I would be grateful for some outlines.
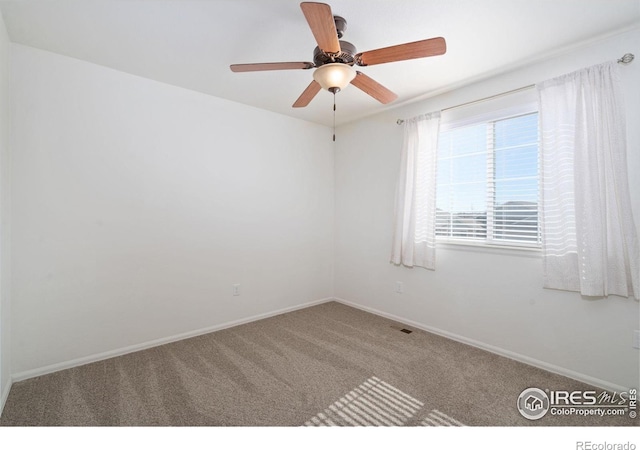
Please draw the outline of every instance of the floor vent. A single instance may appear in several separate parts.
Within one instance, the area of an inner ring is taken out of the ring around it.
[[[392,325],[391,328],[404,333],[409,334],[413,332],[413,330],[407,328],[401,327],[403,326]]]

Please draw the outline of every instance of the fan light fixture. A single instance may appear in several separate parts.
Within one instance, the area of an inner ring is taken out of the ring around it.
[[[314,71],[313,76],[314,80],[324,89],[329,91],[335,93],[345,88],[356,76],[356,70],[350,65],[342,63],[329,63],[321,66]]]

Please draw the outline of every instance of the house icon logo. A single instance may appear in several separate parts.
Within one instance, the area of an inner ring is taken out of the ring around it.
[[[532,395],[529,395],[525,400],[525,407],[527,408],[531,411],[537,411],[543,408],[543,403],[541,399]]]
[[[527,388],[518,396],[517,406],[518,410],[522,416],[530,420],[536,420],[542,418],[548,411],[550,402],[548,396],[543,390],[536,388]]]

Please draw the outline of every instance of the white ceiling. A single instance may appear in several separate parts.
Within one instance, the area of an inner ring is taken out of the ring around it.
[[[0,7],[11,41],[88,61],[122,71],[325,125],[332,123],[332,95],[321,91],[308,107],[293,109],[291,105],[312,79],[312,70],[296,70],[269,72],[231,73],[229,65],[235,63],[290,61],[312,61],[316,43],[296,0],[0,0]],[[345,39],[362,51],[439,36],[446,38],[448,49],[446,55],[367,67],[359,69],[400,96],[394,103],[384,106],[351,85],[337,95],[337,124],[345,123],[415,99],[518,66],[580,42],[640,24],[640,0],[331,0],[332,13],[345,17],[348,23]]]

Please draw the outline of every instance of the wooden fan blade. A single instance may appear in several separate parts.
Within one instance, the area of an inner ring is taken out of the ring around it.
[[[310,69],[316,66],[315,64],[310,62],[277,62],[275,63],[264,63],[242,64],[236,64],[230,65],[230,69],[234,72],[243,72],[259,71],[280,70],[303,69]]]
[[[428,39],[379,49],[360,53],[356,55],[356,63],[361,66],[365,66],[413,59],[441,55],[446,52],[446,44],[445,39],[441,37]]]
[[[319,48],[326,53],[339,53],[341,49],[337,32],[332,12],[330,6],[326,4],[314,2],[302,2],[300,6],[310,27]]]
[[[397,95],[371,78],[358,71],[356,77],[350,83],[382,103],[387,104],[397,99]]]
[[[294,108],[307,106],[316,95],[321,89],[320,84],[313,80],[303,92],[293,105]]]

